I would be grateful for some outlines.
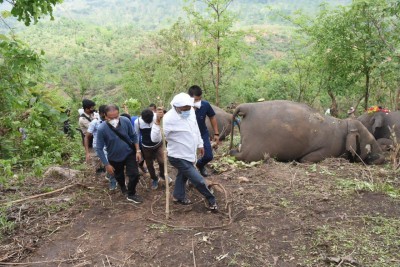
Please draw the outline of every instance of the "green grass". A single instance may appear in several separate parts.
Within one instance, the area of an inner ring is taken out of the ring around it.
[[[330,225],[325,225],[318,227],[311,238],[312,247],[305,250],[307,260],[303,263],[307,266],[315,266],[320,264],[324,257],[338,257],[342,258],[349,255],[361,265],[359,266],[381,267],[398,266],[400,262],[400,228],[400,220],[393,218],[361,216],[348,218]],[[314,255],[318,257],[310,258],[310,255]]]
[[[12,231],[13,231],[16,225],[13,221],[10,221],[8,220],[6,212],[4,208],[1,208],[0,211],[0,240],[4,239],[3,238],[3,235]]]
[[[394,186],[388,181],[377,181],[373,182],[367,181],[363,181],[355,179],[354,180],[348,179],[338,179],[337,182],[337,186],[342,189],[345,189],[355,191],[364,191],[377,192],[385,194],[393,198],[399,198],[400,196],[400,189]]]

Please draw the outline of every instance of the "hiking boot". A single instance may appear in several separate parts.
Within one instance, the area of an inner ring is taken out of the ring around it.
[[[128,195],[127,200],[132,202],[136,204],[139,204],[143,202],[142,196],[141,198],[140,196],[136,194],[134,195],[129,196]]]
[[[151,190],[152,188],[152,190],[156,190],[158,187],[159,179],[157,178],[156,180],[152,180]]]

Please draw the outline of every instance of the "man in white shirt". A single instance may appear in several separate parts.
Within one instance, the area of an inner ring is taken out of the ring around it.
[[[197,159],[197,151],[199,151],[201,156],[204,154],[203,141],[201,137],[194,111],[192,107],[195,100],[185,93],[180,93],[174,97],[171,103],[172,108],[164,115],[162,108],[157,110],[157,118],[151,130],[151,138],[153,142],[160,142],[162,137],[160,127],[160,120],[164,117],[163,122],[163,128],[166,140],[168,143],[167,149],[169,162],[179,171],[175,181],[175,186],[173,194],[174,198],[174,203],[186,205],[191,204],[190,200],[186,198],[185,186],[188,179],[202,195],[207,199],[210,209],[214,211],[218,210],[215,197],[208,188],[203,177],[197,170],[194,165]]]

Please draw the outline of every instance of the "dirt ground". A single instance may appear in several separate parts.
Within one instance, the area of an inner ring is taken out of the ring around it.
[[[103,175],[94,175],[87,174],[82,177],[65,179],[61,177],[29,178],[22,184],[1,189],[1,202],[19,199],[73,185],[56,193],[8,205],[2,211],[15,226],[3,234],[0,246],[0,265],[7,266],[16,263],[34,266],[288,266],[400,266],[400,204],[398,196],[400,185],[399,179],[389,166],[364,166],[360,164],[352,164],[342,159],[329,159],[317,164],[282,163],[269,160],[253,166],[235,163],[226,158],[217,156],[212,168],[218,171],[207,179],[216,194],[220,210],[214,214],[207,210],[200,194],[193,188],[188,188],[188,195],[194,204],[190,206],[170,205],[171,213],[168,221],[165,215],[165,185],[156,190],[150,190],[150,179],[143,176],[137,192],[144,197],[144,203],[139,205],[127,202],[120,192],[110,193]],[[175,171],[169,167],[172,178]]]

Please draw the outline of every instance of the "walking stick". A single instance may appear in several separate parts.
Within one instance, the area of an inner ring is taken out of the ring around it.
[[[163,123],[163,118],[161,118],[160,123],[160,127],[162,138],[163,157],[164,161],[164,172],[166,191],[166,210],[165,208],[166,217],[167,221],[169,218],[169,202],[170,196],[169,183],[168,170],[167,165],[168,167],[167,156],[166,142],[165,137]],[[164,111],[164,109],[162,105],[162,101],[160,99],[159,103],[159,107],[157,107],[157,111]]]

